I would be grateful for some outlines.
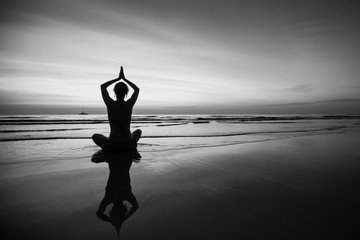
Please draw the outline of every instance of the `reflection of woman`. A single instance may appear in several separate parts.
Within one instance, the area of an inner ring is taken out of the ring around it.
[[[140,138],[141,130],[137,130],[132,134],[130,131],[131,116],[133,107],[137,100],[139,92],[139,88],[133,83],[125,78],[122,66],[118,78],[106,82],[101,85],[101,89],[102,97],[106,105],[110,127],[110,136],[108,138],[100,134],[94,134],[92,137],[93,141],[105,151],[134,151],[138,155],[134,158],[140,158],[140,156],[136,150],[136,142],[133,141],[134,138]],[[116,97],[116,102],[110,97],[107,88],[112,84],[123,79],[124,82],[120,82],[115,85],[114,90]],[[128,92],[128,88],[127,83],[134,91],[129,99],[125,101],[125,98]]]
[[[105,221],[109,221],[119,230],[123,222],[128,218],[136,211],[138,207],[138,203],[132,191],[130,183],[130,177],[129,170],[132,163],[132,159],[125,159],[122,161],[113,161],[108,155],[109,153],[105,153],[105,158],[108,162],[110,171],[109,176],[106,187],[105,195],[99,206],[99,207],[96,213],[99,218]],[[114,204],[110,212],[110,217],[105,214],[106,209],[109,204]],[[126,207],[125,202],[127,202],[131,205],[129,209]]]

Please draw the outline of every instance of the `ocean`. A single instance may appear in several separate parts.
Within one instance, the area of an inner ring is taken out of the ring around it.
[[[138,150],[145,160],[148,152],[165,152],[171,150],[221,146],[241,144],[310,135],[317,135],[347,132],[360,124],[360,116],[350,115],[134,115],[132,121],[131,130],[142,129],[143,135],[139,142]],[[68,160],[90,158],[99,148],[93,143],[91,136],[95,133],[109,135],[109,127],[106,115],[12,115],[6,116],[2,115],[0,119],[0,164],[10,164],[59,160]]]

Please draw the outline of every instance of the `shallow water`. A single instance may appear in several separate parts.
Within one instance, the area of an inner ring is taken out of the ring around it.
[[[148,152],[160,152],[170,150],[242,144],[308,135],[314,135],[345,132],[360,124],[360,116],[347,116],[299,115],[150,115],[138,115],[133,117],[132,130],[139,128],[143,130],[143,135],[139,142],[139,150],[145,159]],[[67,160],[90,157],[99,148],[92,142],[91,137],[94,133],[109,134],[109,129],[106,115],[18,115],[16,116],[0,116],[0,152],[1,156],[0,164],[11,164],[25,162],[60,160]]]

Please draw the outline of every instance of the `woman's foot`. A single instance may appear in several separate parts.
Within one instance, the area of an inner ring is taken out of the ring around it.
[[[98,163],[105,162],[105,160],[104,155],[102,150],[98,150],[97,152],[92,155],[91,161],[95,163]]]

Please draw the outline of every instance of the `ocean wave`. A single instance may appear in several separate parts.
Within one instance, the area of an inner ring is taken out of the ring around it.
[[[32,120],[34,119],[28,120],[19,119],[15,120],[10,120],[12,121],[6,120],[0,120],[0,125],[46,125],[65,124],[69,124],[67,125],[76,124],[99,124],[108,123],[108,121],[106,120]]]
[[[174,126],[185,125],[189,123],[169,123],[167,124],[159,124],[155,126],[158,127],[165,127]]]
[[[132,123],[166,124],[175,123],[199,123],[222,122],[240,123],[253,122],[271,122],[284,123],[284,121],[293,122],[299,120],[334,120],[345,119],[349,120],[354,119],[360,119],[360,115],[185,115],[181,116],[173,115],[133,115]],[[72,115],[62,116],[50,115],[48,116],[18,116],[20,117],[12,116],[4,116],[0,117],[0,125],[39,125],[68,124],[68,125],[75,124],[107,124],[108,122],[106,115],[92,116],[93,115],[81,116]]]
[[[22,120],[10,120],[12,121],[6,120],[0,120],[0,125],[56,125],[61,124],[65,125],[86,124],[108,124],[108,120],[32,120],[34,119],[28,120],[24,120],[20,119]],[[143,123],[148,124],[146,123],[157,124],[165,123],[168,121],[151,120],[143,121],[145,120],[138,121],[140,120],[133,120],[132,123],[136,123],[139,124]]]
[[[0,133],[15,133],[32,132],[55,132],[72,131],[82,130],[86,130],[89,128],[71,128],[67,129],[45,129],[29,130],[0,130]]]
[[[311,129],[287,130],[269,131],[241,132],[233,133],[206,134],[202,134],[192,135],[191,134],[185,135],[149,135],[147,136],[145,135],[140,138],[155,138],[153,139],[160,138],[202,138],[227,137],[240,136],[249,135],[272,134],[281,134],[308,133],[328,131],[332,131],[346,128],[348,125],[344,125],[340,126],[337,126],[321,128]],[[20,141],[51,140],[76,139],[91,139],[91,137],[83,136],[77,136],[73,137],[69,136],[58,136],[54,137],[48,136],[50,137],[20,137],[4,138],[0,138],[0,142]]]
[[[234,139],[224,142],[216,142],[195,144],[179,145],[168,145],[158,144],[138,143],[141,149],[140,153],[149,153],[173,151],[182,150],[188,150],[202,148],[207,148],[220,147],[243,144],[261,142],[265,142],[274,140],[294,138],[304,136],[320,135],[337,133],[337,134],[345,132],[343,131],[332,132],[326,131],[314,131],[310,132],[299,132],[296,134],[292,134],[288,135],[284,134],[280,135],[264,136],[257,138],[245,139],[247,140]],[[9,159],[3,159],[0,161],[0,165],[10,165],[14,164],[42,162],[59,161],[65,161],[67,160],[72,161],[85,159],[90,158],[89,150],[92,153],[90,150],[97,149],[96,146],[90,146],[86,145],[86,146],[76,149],[77,151],[70,153],[57,155],[49,154],[45,156],[45,157],[41,155],[30,158],[23,159],[19,158]],[[86,151],[80,151],[86,148]]]

